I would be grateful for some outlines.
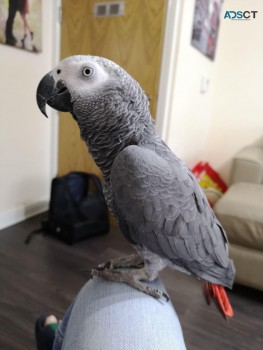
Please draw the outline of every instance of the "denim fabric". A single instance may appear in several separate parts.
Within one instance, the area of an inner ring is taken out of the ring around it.
[[[62,346],[64,340],[64,336],[67,328],[68,321],[71,315],[72,310],[75,302],[75,298],[72,303],[67,310],[65,314],[62,322],[56,332],[55,338],[53,346],[53,350],[59,350],[63,347]]]
[[[171,303],[164,300],[157,300],[150,296],[138,291],[123,283],[115,283],[104,280],[100,278],[95,278],[87,283],[81,290],[67,312],[61,326],[57,331],[55,340],[53,350],[147,350],[186,350],[180,324],[174,309]],[[160,280],[148,284],[165,290]]]

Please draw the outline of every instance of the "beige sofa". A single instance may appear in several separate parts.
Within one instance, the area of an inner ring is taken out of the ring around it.
[[[216,204],[214,208],[216,215],[226,230],[230,244],[230,256],[234,261],[236,268],[236,282],[256,289],[263,290],[263,138],[259,141],[243,149],[234,157],[231,174],[231,184],[228,190],[220,199]]]

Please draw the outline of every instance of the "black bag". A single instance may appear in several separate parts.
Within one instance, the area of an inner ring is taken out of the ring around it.
[[[99,178],[95,175],[82,172],[72,172],[64,176],[52,179],[51,193],[51,197],[50,201],[48,219],[42,222],[42,229],[64,241],[69,244],[82,240],[91,236],[109,232],[109,227],[108,212]],[[28,237],[26,243],[28,243],[31,237]]]

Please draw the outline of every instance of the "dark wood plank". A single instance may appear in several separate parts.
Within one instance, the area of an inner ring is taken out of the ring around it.
[[[133,249],[116,228],[112,229],[108,235],[90,238],[71,247],[51,237],[37,235],[28,246],[24,244],[24,240],[30,231],[39,227],[43,215],[39,215],[0,232],[0,350],[22,350],[35,348],[34,337],[34,322],[38,315],[43,312],[56,314],[60,318],[73,298],[89,277],[88,273],[83,273],[82,268],[90,268],[108,259],[132,253]],[[213,350],[232,349],[246,350],[250,349],[258,350],[263,348],[263,312],[262,293],[245,287],[235,286],[233,291],[228,293],[235,312],[235,318],[226,324],[214,305],[207,306],[202,295],[200,282],[191,276],[167,269],[162,274],[162,278],[177,312],[182,326],[188,350],[213,349]]]

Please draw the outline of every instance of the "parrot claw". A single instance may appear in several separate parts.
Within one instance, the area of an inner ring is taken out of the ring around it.
[[[167,293],[163,292],[162,290],[153,288],[149,286],[145,286],[146,288],[147,289],[143,292],[150,295],[156,298],[157,299],[159,299],[164,298],[166,302],[169,302],[170,299]]]
[[[102,263],[98,265],[96,269],[101,271],[106,269],[110,269],[110,270],[114,269],[123,268],[141,268],[145,265],[144,264],[142,260],[139,256],[138,254],[133,254],[128,256],[127,256],[111,260],[105,263]]]
[[[128,284],[132,287],[140,291],[157,299],[163,298],[168,302],[170,299],[168,294],[159,289],[150,286],[146,284],[141,282],[141,279],[145,281],[149,280],[147,275],[144,269],[134,269],[124,270],[107,268],[103,266],[103,268],[91,269],[91,278],[95,277],[94,276],[103,278],[110,281],[117,282],[123,282]]]
[[[167,303],[168,301],[169,303],[170,298],[168,294],[164,292],[162,292],[162,298],[163,296]]]
[[[98,276],[98,271],[100,270],[95,269],[91,269],[90,272],[91,279],[93,279],[94,276]]]
[[[111,262],[113,261],[107,261],[109,262],[99,264],[96,269],[98,270],[113,269],[114,267],[113,263]]]

